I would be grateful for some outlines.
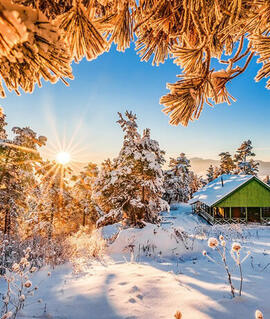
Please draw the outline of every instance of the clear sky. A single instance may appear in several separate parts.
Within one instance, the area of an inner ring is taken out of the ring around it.
[[[116,123],[118,111],[123,112],[127,109],[137,113],[140,130],[146,127],[151,128],[152,138],[157,139],[168,156],[175,156],[181,152],[185,152],[190,157],[199,157],[216,159],[220,151],[228,151],[233,152],[244,139],[251,139],[258,159],[270,161],[270,91],[265,89],[265,81],[256,84],[253,79],[259,67],[254,60],[246,72],[229,84],[229,92],[238,100],[230,106],[226,104],[218,105],[213,108],[206,105],[199,120],[191,123],[186,127],[168,125],[169,118],[161,112],[162,107],[159,103],[159,98],[168,92],[165,83],[177,81],[176,75],[182,71],[170,60],[158,67],[154,67],[149,63],[141,62],[133,48],[121,54],[112,48],[110,52],[104,54],[97,59],[89,62],[84,60],[79,64],[74,64],[73,71],[76,79],[70,82],[70,87],[66,87],[61,81],[56,84],[44,83],[43,88],[36,88],[33,94],[23,94],[19,97],[14,93],[9,93],[7,98],[2,100],[1,104],[4,108],[10,128],[14,126],[29,126],[41,135],[47,136],[50,144],[56,145],[56,132],[62,142],[65,135],[68,142],[73,137],[72,145],[78,144],[76,158],[84,162],[91,161],[100,163],[103,159],[116,156],[122,144],[122,130]]]

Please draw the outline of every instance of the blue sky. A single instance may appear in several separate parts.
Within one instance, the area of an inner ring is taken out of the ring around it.
[[[84,60],[79,64],[74,64],[73,69],[76,80],[70,81],[70,87],[66,87],[61,81],[56,84],[44,83],[43,88],[36,88],[33,94],[23,94],[19,97],[14,93],[9,93],[6,99],[1,100],[1,104],[4,108],[10,128],[14,126],[29,126],[41,135],[47,136],[49,141],[48,149],[52,150],[52,144],[56,145],[56,133],[62,142],[65,136],[67,142],[74,136],[73,144],[77,151],[76,160],[100,162],[106,158],[116,156],[122,144],[122,131],[116,122],[118,111],[123,112],[127,109],[135,112],[138,117],[138,123],[141,130],[146,127],[151,128],[152,137],[158,140],[168,156],[175,156],[181,152],[185,152],[190,157],[217,158],[220,151],[228,151],[233,152],[244,139],[251,139],[258,159],[270,161],[270,92],[265,89],[265,81],[256,84],[253,79],[259,67],[255,59],[244,74],[235,79],[228,87],[230,93],[238,100],[230,106],[226,104],[218,105],[213,108],[205,106],[200,119],[192,123],[187,127],[168,125],[169,118],[161,112],[162,107],[159,103],[159,98],[168,92],[165,83],[177,81],[176,75],[182,71],[170,60],[158,67],[154,67],[149,63],[141,62],[133,49],[129,49],[124,53],[120,53],[113,49],[91,62]]]

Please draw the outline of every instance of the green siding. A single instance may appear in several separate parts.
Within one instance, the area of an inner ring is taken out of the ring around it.
[[[251,181],[245,184],[222,200],[213,206],[222,207],[270,207],[270,188],[254,179],[251,180]]]

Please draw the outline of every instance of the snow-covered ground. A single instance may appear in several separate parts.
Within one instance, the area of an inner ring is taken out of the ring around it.
[[[144,229],[122,230],[113,243],[108,246],[107,255],[101,263],[90,263],[85,273],[73,274],[71,265],[60,266],[53,270],[51,277],[47,279],[47,268],[35,274],[34,283],[45,279],[40,285],[37,298],[43,298],[43,303],[33,303],[25,307],[22,314],[22,318],[84,319],[154,319],[158,318],[173,319],[176,311],[181,311],[184,319],[254,319],[255,310],[260,309],[264,314],[265,319],[270,319],[270,227],[251,226],[247,227],[209,226],[197,217],[192,215],[188,205],[176,205],[165,219],[165,224],[161,227],[147,225]],[[208,251],[210,256],[216,260],[218,256],[216,252],[208,248],[206,239],[210,236],[218,237],[222,233],[227,241],[229,265],[232,270],[235,288],[239,287],[239,271],[230,257],[229,249],[233,240],[242,244],[241,256],[245,256],[248,250],[252,253],[243,264],[244,278],[243,296],[232,299],[223,267],[219,264],[211,261],[201,253],[204,249]],[[180,227],[186,231],[177,237],[177,231]],[[112,226],[108,231],[113,232]]]

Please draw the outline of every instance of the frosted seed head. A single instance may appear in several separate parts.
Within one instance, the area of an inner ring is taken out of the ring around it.
[[[207,254],[207,253],[204,249],[202,252],[203,256],[206,256]]]
[[[221,246],[225,247],[226,245],[226,241],[224,240],[221,241]]]
[[[256,310],[255,315],[255,319],[264,319],[262,312],[260,310]]]
[[[241,245],[238,243],[233,243],[232,246],[232,251],[237,252],[239,252],[241,248]]]
[[[25,300],[25,295],[21,295],[19,298],[19,300],[20,302],[24,302]]]
[[[27,280],[24,284],[24,285],[26,288],[30,288],[32,285],[31,281],[29,280]]]
[[[15,263],[12,265],[12,270],[13,272],[17,272],[21,269],[20,268],[19,264]]]
[[[212,237],[210,238],[209,238],[208,242],[208,246],[213,249],[215,249],[219,244],[217,239],[213,237]]]
[[[219,238],[220,241],[223,241],[224,240],[224,236],[222,235],[220,235]]]

